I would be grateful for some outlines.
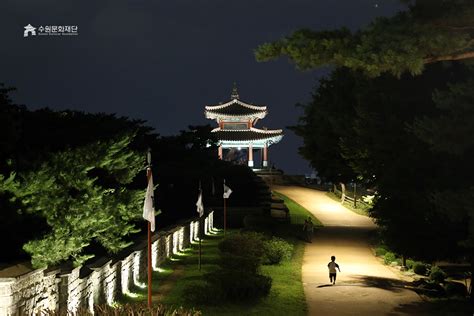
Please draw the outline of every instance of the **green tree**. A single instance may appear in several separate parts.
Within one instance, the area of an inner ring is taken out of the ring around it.
[[[13,154],[20,141],[21,135],[21,116],[24,108],[13,104],[9,94],[16,90],[13,88],[5,88],[3,84],[0,83],[0,173],[6,172],[9,169],[8,164],[12,164]]]
[[[24,249],[31,255],[33,267],[41,267],[55,264],[71,258],[77,266],[89,258],[94,257],[92,253],[85,252],[85,248],[93,242],[100,244],[108,251],[114,253],[129,245],[125,237],[138,231],[133,222],[141,215],[140,207],[144,192],[140,190],[131,190],[126,188],[143,168],[143,155],[128,149],[133,136],[126,136],[114,141],[93,143],[93,144],[52,154],[49,160],[43,162],[38,170],[28,172],[19,176],[15,185],[11,177],[4,183],[4,190],[12,190],[15,199],[20,200],[23,207],[22,212],[36,214],[45,219],[50,230],[40,238],[30,241],[24,245]]]
[[[93,114],[70,110],[56,111],[46,108],[30,111],[24,106],[20,106],[12,102],[11,95],[15,88],[4,88],[4,84],[0,84],[0,173],[8,174],[12,171],[18,172],[36,169],[44,160],[48,160],[51,153],[86,145],[99,140],[107,141],[124,133],[132,133],[136,135],[131,146],[141,150],[147,149],[148,143],[156,139],[158,135],[152,134],[153,128],[144,125],[144,121],[115,116],[114,114],[98,113]]]
[[[290,127],[297,135],[302,137],[304,145],[299,148],[299,152],[327,181],[336,182],[346,182],[355,178],[355,173],[343,157],[340,146],[341,135],[351,135],[351,129],[350,122],[355,114],[353,106],[354,102],[354,91],[356,83],[351,76],[346,76],[345,71],[337,71],[328,79],[322,79],[319,84],[315,89],[310,103],[296,105],[303,108],[304,114],[300,117],[297,125]]]
[[[298,30],[292,34],[277,41],[261,45],[255,52],[257,60],[265,61],[286,55],[301,69],[309,69],[326,65],[341,66],[362,71],[370,76],[377,76],[384,72],[388,72],[398,76],[407,71],[413,74],[420,74],[426,65],[434,62],[443,61],[466,60],[474,58],[474,2],[470,0],[418,0],[416,1],[405,1],[409,6],[407,10],[388,18],[384,17],[378,18],[365,28],[352,32],[345,28],[328,31],[314,31],[307,29]]]
[[[433,98],[439,111],[437,115],[425,116],[416,121],[413,128],[415,134],[429,145],[434,155],[447,157],[446,162],[442,166],[443,179],[440,179],[438,187],[432,193],[430,197],[436,208],[440,213],[445,214],[463,226],[467,224],[468,235],[459,242],[464,249],[471,263],[471,274],[474,274],[474,207],[472,203],[474,199],[474,185],[470,176],[474,174],[474,167],[472,163],[474,156],[474,142],[472,137],[474,130],[474,77],[464,82],[449,85],[447,89],[435,92]],[[471,299],[474,299],[471,281]]]
[[[408,9],[388,18],[378,18],[367,27],[354,32],[344,29],[325,31],[300,30],[275,42],[261,45],[255,52],[257,60],[265,61],[286,55],[302,70],[329,65],[337,67],[329,82],[324,82],[296,130],[306,140],[303,155],[322,165],[330,157],[337,157],[338,150],[342,159],[338,161],[342,168],[349,167],[378,189],[378,195],[371,213],[383,230],[386,241],[400,253],[428,260],[453,257],[463,253],[469,257],[474,271],[473,240],[473,188],[468,175],[474,174],[472,164],[474,153],[472,136],[474,115],[472,87],[472,65],[474,58],[474,2],[469,0],[417,0],[405,2]],[[334,116],[342,105],[334,97],[329,104],[321,95],[327,94],[347,98],[345,108],[350,115],[344,117],[348,126],[336,129],[338,124],[326,124],[332,121],[337,122],[342,119]],[[331,131],[326,131],[315,125],[318,120]],[[332,142],[337,146],[329,150],[322,148]],[[315,137],[311,132],[320,132]]]
[[[455,257],[460,251],[457,242],[466,236],[466,227],[451,219],[448,214],[438,212],[430,196],[442,180],[444,167],[450,160],[445,155],[433,154],[428,144],[415,136],[411,127],[418,118],[428,115],[433,116],[438,114],[436,106],[432,99],[432,90],[446,88],[446,80],[459,80],[466,71],[465,67],[454,65],[447,67],[439,64],[429,66],[423,74],[415,77],[405,74],[399,79],[387,74],[374,79],[368,78],[362,73],[344,68],[336,69],[330,77],[322,82],[310,103],[305,106],[305,112],[296,131],[305,139],[303,150],[323,175],[331,176],[334,172],[326,167],[327,160],[339,154],[337,162],[345,169],[349,169],[362,178],[364,182],[376,188],[378,193],[374,206],[370,212],[381,228],[386,242],[397,252],[404,255],[426,260]]]

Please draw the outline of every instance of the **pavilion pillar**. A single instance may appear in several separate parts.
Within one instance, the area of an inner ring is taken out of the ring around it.
[[[268,167],[268,147],[266,143],[265,144],[263,150],[263,166],[264,168]]]
[[[253,155],[253,147],[251,143],[250,142],[248,149],[248,165],[249,167],[253,167],[254,166]]]
[[[223,152],[222,145],[219,145],[218,150],[218,156],[221,161],[223,158]]]

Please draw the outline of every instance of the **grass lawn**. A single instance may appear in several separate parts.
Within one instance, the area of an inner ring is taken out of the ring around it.
[[[301,240],[301,225],[298,221],[312,215],[309,212],[293,201],[282,195],[278,194],[286,202],[293,220],[289,224],[275,221],[271,226],[273,234],[283,238],[295,246],[292,259],[279,265],[267,266],[262,266],[262,273],[271,277],[273,281],[269,296],[256,302],[244,303],[215,302],[211,305],[197,305],[187,301],[185,295],[186,290],[196,284],[204,282],[205,274],[218,268],[219,252],[217,246],[224,236],[222,232],[207,236],[202,242],[202,270],[198,270],[198,243],[193,244],[192,249],[188,250],[185,256],[174,256],[179,261],[169,261],[166,265],[166,273],[155,273],[154,291],[156,290],[155,286],[166,286],[167,280],[173,279],[172,269],[180,270],[180,277],[173,281],[171,289],[165,294],[160,302],[169,306],[191,308],[203,311],[203,315],[307,315],[307,309],[301,277],[301,271],[305,242]],[[142,301],[146,299],[143,291],[139,291],[139,296],[131,299],[135,301]],[[319,221],[313,217],[314,225],[321,225]],[[236,230],[227,230],[228,235],[237,232]]]
[[[345,201],[343,205],[345,207],[355,213],[360,215],[367,216],[368,216],[368,213],[366,209],[362,208],[354,208],[352,203],[348,201]],[[332,192],[326,192],[327,196],[336,201],[340,202],[341,200],[341,198],[336,195]]]

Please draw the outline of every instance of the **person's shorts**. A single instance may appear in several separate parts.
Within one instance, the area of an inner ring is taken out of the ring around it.
[[[330,278],[333,278],[331,277],[336,278],[336,273],[329,273]]]

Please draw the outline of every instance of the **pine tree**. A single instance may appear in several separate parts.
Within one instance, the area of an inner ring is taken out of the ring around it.
[[[13,190],[14,199],[18,199],[24,207],[23,212],[38,215],[45,219],[50,230],[40,238],[30,241],[24,245],[24,249],[31,255],[33,267],[41,267],[53,265],[69,259],[73,260],[76,265],[81,264],[94,255],[83,250],[92,243],[98,243],[112,254],[129,245],[125,237],[138,231],[133,222],[142,215],[140,207],[144,193],[139,190],[132,190],[127,187],[142,169],[143,161],[142,155],[129,149],[132,136],[125,136],[114,141],[104,141],[55,153],[36,170],[18,176],[15,185],[11,178],[3,183],[4,190]]]
[[[342,66],[356,70],[360,70],[372,77],[378,76],[386,71],[399,77],[403,73],[420,74],[427,64],[443,61],[465,60],[474,59],[474,2],[470,0],[419,0],[417,1],[406,1],[410,4],[408,9],[388,18],[384,17],[378,18],[367,27],[353,33],[345,28],[334,30],[314,31],[307,29],[301,29],[286,37],[271,43],[265,43],[256,49],[256,58],[260,61],[266,61],[286,55],[301,69],[310,69],[327,65]]]

